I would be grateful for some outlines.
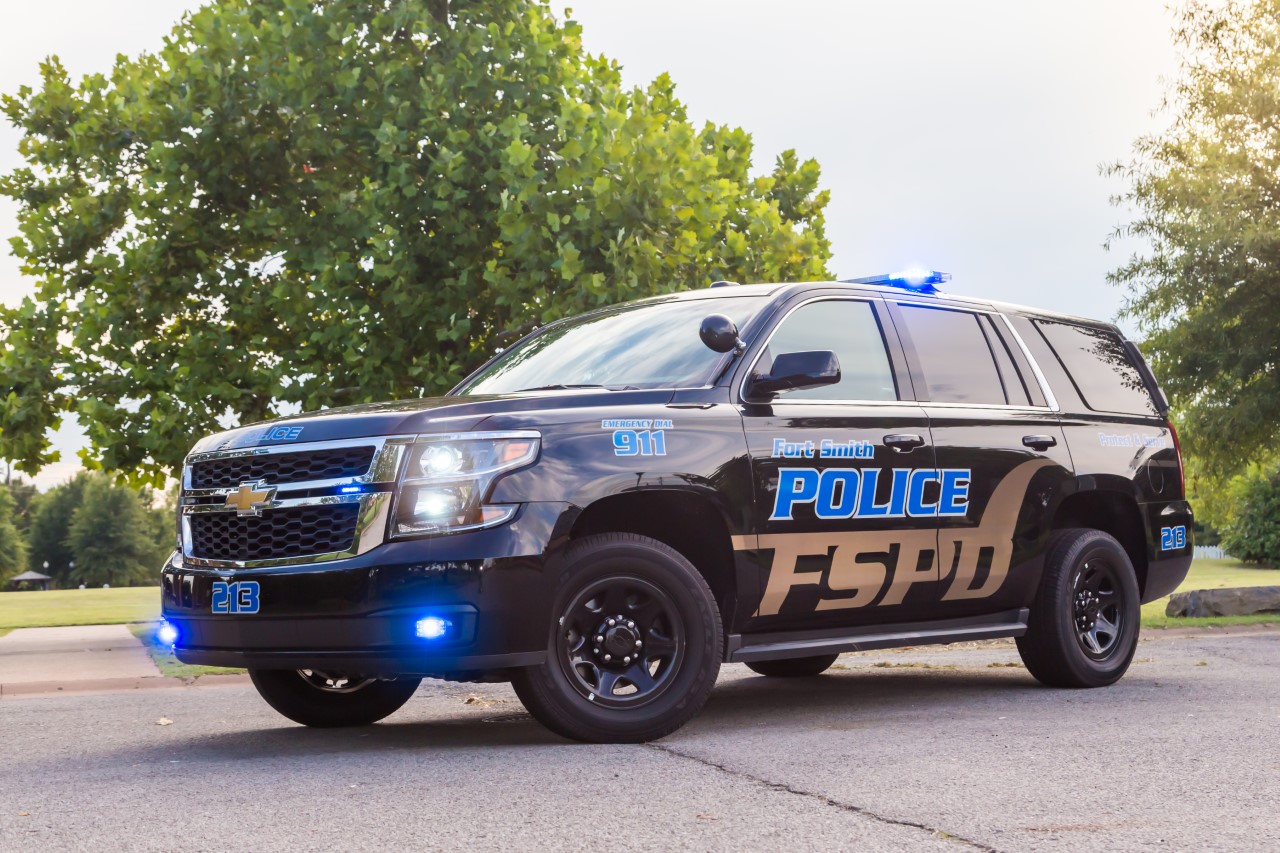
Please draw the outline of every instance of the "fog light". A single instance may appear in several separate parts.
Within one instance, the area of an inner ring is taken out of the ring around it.
[[[431,640],[438,639],[446,635],[453,625],[450,621],[437,616],[429,616],[417,621],[416,626],[416,637]]]
[[[178,630],[174,625],[166,621],[162,621],[155,634],[156,639],[161,646],[173,646],[178,638]]]

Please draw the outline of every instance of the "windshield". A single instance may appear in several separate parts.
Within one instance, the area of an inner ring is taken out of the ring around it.
[[[617,389],[701,387],[711,381],[711,372],[724,355],[707,348],[698,337],[702,319],[713,312],[727,315],[741,328],[767,300],[763,295],[625,305],[554,324],[517,346],[477,373],[459,393],[471,395],[512,393],[518,391],[567,387],[600,386]]]

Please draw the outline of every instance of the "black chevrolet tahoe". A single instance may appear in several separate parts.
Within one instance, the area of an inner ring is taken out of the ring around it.
[[[163,612],[180,661],[248,669],[260,694],[281,714],[311,726],[367,725],[398,710],[425,678],[509,682],[532,715],[560,735],[588,741],[632,742],[664,737],[694,716],[709,697],[722,662],[740,662],[767,677],[817,676],[842,652],[1012,637],[1031,675],[1054,687],[1098,687],[1118,681],[1136,652],[1140,605],[1170,593],[1189,571],[1193,542],[1180,453],[1165,398],[1136,347],[1114,325],[937,292],[942,274],[923,272],[843,282],[731,285],[640,300],[548,324],[503,350],[446,396],[333,409],[234,429],[200,440],[183,466],[178,548],[163,570]]]

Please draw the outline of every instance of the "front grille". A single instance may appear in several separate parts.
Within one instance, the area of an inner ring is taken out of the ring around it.
[[[265,510],[261,516],[243,516],[229,512],[194,513],[188,516],[191,535],[191,556],[200,559],[223,561],[247,561],[302,557],[351,550],[355,542],[360,506],[354,503],[345,503]]]
[[[191,467],[191,489],[234,488],[243,483],[264,480],[271,485],[277,486],[310,481],[362,476],[368,472],[373,460],[376,447],[365,446],[271,454],[262,454],[211,459],[194,463]]]

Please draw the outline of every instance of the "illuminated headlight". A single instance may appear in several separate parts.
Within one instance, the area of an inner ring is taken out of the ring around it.
[[[514,505],[485,505],[495,479],[502,474],[532,463],[538,456],[540,437],[535,431],[522,431],[423,438],[410,449],[408,464],[399,487],[392,536],[408,536],[451,532],[495,526],[509,520],[518,508]]]

